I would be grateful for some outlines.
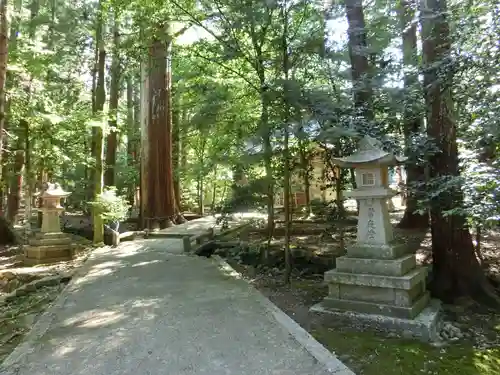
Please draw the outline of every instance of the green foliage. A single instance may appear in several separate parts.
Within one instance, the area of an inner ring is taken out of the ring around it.
[[[235,184],[232,188],[232,197],[223,203],[219,208],[219,212],[226,213],[247,211],[256,210],[261,210],[265,207],[267,196],[267,184],[264,178],[252,180],[248,185],[239,186]]]
[[[131,208],[126,199],[126,197],[118,195],[115,187],[106,187],[102,193],[98,195],[96,201],[89,202],[89,204],[93,209],[98,211],[98,212],[102,218],[104,223],[108,223],[117,222],[124,220],[127,216],[128,210]]]
[[[438,156],[434,141],[421,133],[411,135],[405,145],[402,132],[403,116],[408,111],[423,118],[425,107],[421,83],[403,89],[401,81],[406,70],[400,53],[401,27],[395,4],[379,1],[363,4],[367,31],[372,86],[374,93],[374,120],[367,122],[353,106],[349,55],[345,32],[346,20],[342,4],[336,4],[326,13],[320,0],[267,1],[216,0],[212,1],[170,0],[166,2],[106,0],[102,2],[103,18],[110,25],[116,12],[122,19],[120,52],[123,77],[120,90],[125,91],[125,78],[131,78],[134,88],[134,113],[130,114],[122,94],[116,115],[119,138],[115,183],[118,192],[133,191],[139,184],[139,149],[133,161],[125,144],[139,141],[139,64],[147,58],[150,37],[173,38],[172,64],[174,127],[180,138],[179,164],[174,172],[180,180],[184,207],[196,210],[202,195],[205,205],[212,204],[222,210],[264,207],[268,186],[264,178],[264,160],[270,156],[273,184],[280,189],[284,170],[282,142],[285,127],[291,130],[290,145],[292,168],[301,177],[312,172],[305,169],[300,156],[310,159],[316,146],[328,148],[327,157],[344,156],[354,151],[356,135],[370,134],[382,140],[388,149],[407,152],[411,163],[427,165],[431,157]],[[88,197],[90,175],[95,163],[90,154],[92,129],[102,125],[109,114],[92,115],[91,75],[94,68],[97,3],[40,3],[38,14],[32,20],[28,4],[15,4],[12,14],[12,31],[9,52],[7,88],[8,130],[4,162],[7,175],[2,183],[6,188],[13,177],[14,151],[28,142],[31,159],[29,175],[32,180],[42,171],[63,182],[73,193],[70,204],[79,209]],[[447,176],[413,187],[427,192],[421,208],[458,187],[465,195],[465,205],[448,212],[467,215],[473,222],[488,225],[498,221],[500,126],[500,92],[498,88],[500,22],[497,14],[498,0],[489,3],[473,0],[467,8],[450,1],[449,19],[452,26],[452,54],[441,62],[440,72],[454,74],[450,82],[457,111],[455,118],[463,167],[460,179]],[[287,81],[283,73],[282,34],[286,27],[290,72]],[[235,185],[234,165],[240,165],[248,172],[249,184]],[[108,69],[113,56],[111,26],[105,30]],[[283,100],[291,107],[289,123],[283,124]],[[271,155],[267,155],[264,145],[267,136],[271,140]],[[181,43],[182,36],[195,34],[199,37]],[[165,23],[165,33],[158,33],[159,23]],[[348,183],[348,175],[343,171],[342,184]],[[135,128],[129,134],[130,118]],[[268,117],[262,120],[265,108]]]

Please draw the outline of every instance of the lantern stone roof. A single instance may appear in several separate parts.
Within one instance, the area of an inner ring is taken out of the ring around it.
[[[369,164],[388,165],[386,166],[401,164],[409,158],[402,156],[398,156],[390,152],[384,151],[382,147],[382,143],[374,138],[369,136],[365,136],[358,142],[358,150],[353,154],[349,156],[341,158],[332,158],[333,163],[341,167],[349,168],[358,167],[364,164]]]
[[[63,190],[58,183],[48,183],[46,188],[41,195],[42,198],[46,198],[65,197],[69,196],[71,193]]]

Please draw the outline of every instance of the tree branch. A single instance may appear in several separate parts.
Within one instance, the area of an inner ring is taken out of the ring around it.
[[[214,63],[234,74],[243,80],[250,85],[250,87],[258,92],[260,92],[260,88],[257,86],[246,77],[242,74],[236,70],[220,62],[210,58],[211,57],[204,56],[195,51],[191,51],[194,55],[203,59]]]
[[[189,17],[190,17],[193,23],[201,27],[217,40],[220,43],[224,45],[234,51],[240,53],[243,58],[253,66],[254,64],[250,58],[241,50],[239,48],[237,49],[233,46],[229,44],[220,37],[213,31],[206,26],[199,20],[190,12],[179,4],[176,0],[171,0],[172,3]]]
[[[238,40],[234,34],[234,30],[231,26],[231,24],[228,19],[223,12],[221,8],[221,6],[218,0],[213,0],[217,9],[218,13],[227,25],[231,33],[231,36],[237,46],[238,50],[243,54],[241,46]],[[244,56],[245,60],[251,64],[253,63],[249,60],[254,60],[250,57],[248,57]]]
[[[174,39],[180,36],[190,28],[194,25],[191,22],[189,25],[185,26],[178,31],[176,32],[172,35],[172,39]]]

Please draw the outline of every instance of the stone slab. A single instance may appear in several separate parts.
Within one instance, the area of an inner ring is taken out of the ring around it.
[[[389,276],[365,274],[360,274],[340,272],[335,269],[325,272],[324,276],[325,282],[330,283],[368,286],[384,288],[404,289],[409,290],[413,288],[418,284],[426,280],[427,273],[427,269],[423,267],[419,267],[403,276]]]
[[[355,300],[359,301],[380,303],[387,304],[394,304],[395,300],[395,289],[391,288],[382,288],[369,286],[349,285],[343,284],[339,284],[339,292],[338,299],[347,300]],[[332,296],[328,296],[331,297],[336,297]]]
[[[38,238],[36,237],[29,240],[29,244],[33,246],[54,245],[70,245],[73,239],[69,236],[64,237],[60,236],[54,237],[49,237],[45,236],[45,237]]]
[[[391,244],[385,245],[362,243],[358,243],[347,247],[347,255],[353,258],[376,259],[395,259],[411,253],[410,248],[405,244]]]
[[[262,295],[248,283],[210,259],[184,254],[180,239],[148,239],[122,243],[116,248],[107,247],[95,250],[85,265],[84,271],[74,278],[62,294],[39,320],[25,342],[9,356],[0,369],[1,375],[162,375],[272,375],[355,375],[344,366],[332,368],[321,362],[276,318],[276,314],[261,302]]]
[[[339,272],[349,273],[370,274],[390,276],[402,276],[406,274],[416,267],[416,255],[411,254],[392,260],[352,258],[348,256],[343,256],[336,258],[336,270]]]
[[[322,326],[338,325],[339,321],[362,331],[369,330],[373,330],[379,332],[395,333],[406,338],[413,338],[418,339],[424,342],[430,342],[439,340],[438,333],[442,324],[442,318],[441,301],[432,299],[428,305],[413,319],[405,319],[390,317],[382,315],[370,314],[350,311],[336,310],[329,307],[323,302],[317,304],[311,307],[310,311],[318,315],[318,324]]]
[[[24,252],[24,256],[23,263],[26,265],[32,265],[58,263],[56,262],[71,260],[73,256],[73,244],[54,245],[33,246],[29,245],[23,247]]]
[[[33,246],[35,245],[27,245],[23,247],[26,251],[43,253],[47,252],[47,253],[56,251],[67,250],[71,250],[72,246],[71,241],[70,243],[45,245]]]
[[[418,298],[426,291],[423,283],[418,284],[413,288],[409,290],[389,288],[383,288],[368,286],[328,283],[329,293],[328,298],[350,300],[355,300],[367,302],[373,302],[381,304],[387,304],[404,307],[411,307]]]
[[[70,236],[66,233],[62,232],[53,232],[47,233],[41,232],[37,232],[34,237],[38,239],[51,238],[66,238]]]
[[[337,310],[350,311],[361,313],[381,315],[397,318],[408,319],[413,319],[425,308],[428,303],[430,298],[428,292],[426,292],[410,307],[405,307],[379,303],[355,300],[339,299],[328,296],[323,301],[323,305],[326,307]]]
[[[60,262],[67,261],[72,258],[64,257],[58,257],[53,258],[48,257],[44,258],[24,258],[22,263],[26,266],[30,266],[46,264],[51,264]]]

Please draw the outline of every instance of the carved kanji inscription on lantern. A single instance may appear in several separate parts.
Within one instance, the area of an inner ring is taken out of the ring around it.
[[[365,201],[366,206],[368,206],[367,217],[368,217],[367,224],[367,239],[370,240],[374,240],[376,235],[376,228],[374,219],[375,211],[374,207],[373,206],[373,202],[370,198],[369,200]]]

